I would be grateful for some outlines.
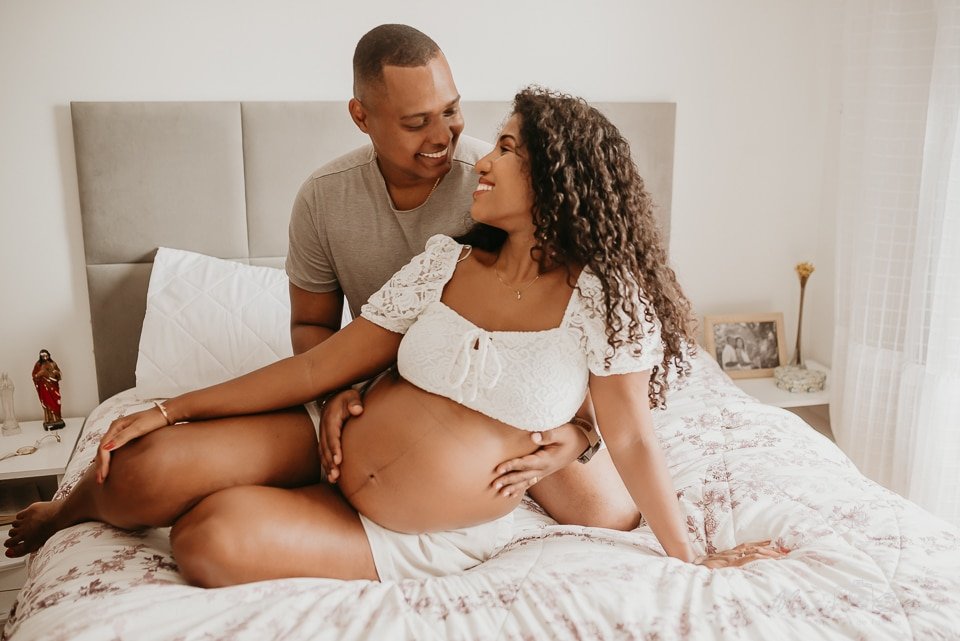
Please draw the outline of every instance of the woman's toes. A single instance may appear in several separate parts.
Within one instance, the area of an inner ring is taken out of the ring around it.
[[[55,521],[59,505],[53,502],[40,502],[35,503],[23,510],[8,532],[4,545],[7,549],[6,554],[9,557],[21,556],[39,549],[56,530]]]

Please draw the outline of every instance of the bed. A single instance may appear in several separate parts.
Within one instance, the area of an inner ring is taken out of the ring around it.
[[[656,428],[698,553],[769,537],[792,551],[785,559],[714,571],[666,558],[648,527],[626,532],[547,524],[514,540],[491,560],[459,576],[383,583],[294,578],[212,590],[191,587],[178,575],[165,528],[129,534],[100,523],[84,523],[58,533],[28,560],[28,577],[3,632],[4,639],[251,639],[741,639],[960,639],[960,530],[865,478],[835,445],[790,412],[761,404],[742,392],[701,351],[689,382],[670,391],[667,410],[655,412]],[[288,354],[286,280],[281,268],[290,202],[301,180],[326,159],[358,142],[342,103],[73,103],[72,108],[100,402],[88,419],[57,496],[68,493],[93,457],[99,438],[113,418],[190,387],[215,382]],[[619,103],[604,106],[630,138],[668,230],[675,110],[671,104]],[[471,132],[488,137],[507,110],[505,103],[471,103],[465,109]]]

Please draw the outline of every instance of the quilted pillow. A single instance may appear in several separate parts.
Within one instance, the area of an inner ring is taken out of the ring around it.
[[[195,389],[215,384],[246,373],[292,354],[289,330],[289,297],[287,277],[282,269],[247,265],[182,250],[159,248],[154,262],[148,289],[146,313],[140,340],[136,370],[137,390],[146,398],[167,398]]]

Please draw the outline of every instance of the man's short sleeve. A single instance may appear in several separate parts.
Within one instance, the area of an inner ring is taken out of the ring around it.
[[[289,238],[288,251],[285,265],[287,276],[291,283],[304,290],[316,293],[336,292],[340,287],[338,278],[329,255],[329,244],[326,237],[324,215],[319,206],[316,191],[315,177],[311,177],[301,187],[295,199],[289,225]]]

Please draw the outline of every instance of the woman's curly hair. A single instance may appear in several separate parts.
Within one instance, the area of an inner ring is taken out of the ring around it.
[[[644,334],[643,324],[660,319],[664,355],[661,363],[652,368],[648,393],[651,407],[664,407],[668,372],[674,367],[681,378],[687,376],[691,369],[688,357],[694,348],[692,308],[668,262],[651,200],[631,156],[629,145],[615,126],[600,112],[582,99],[537,87],[527,87],[514,97],[513,113],[519,116],[521,141],[534,195],[533,216],[537,243],[532,254],[543,270],[553,264],[588,266],[601,282],[605,306],[607,342],[615,350],[625,343],[638,345]],[[480,224],[469,236],[481,248],[496,250],[506,236]],[[624,329],[623,319],[630,319]]]

